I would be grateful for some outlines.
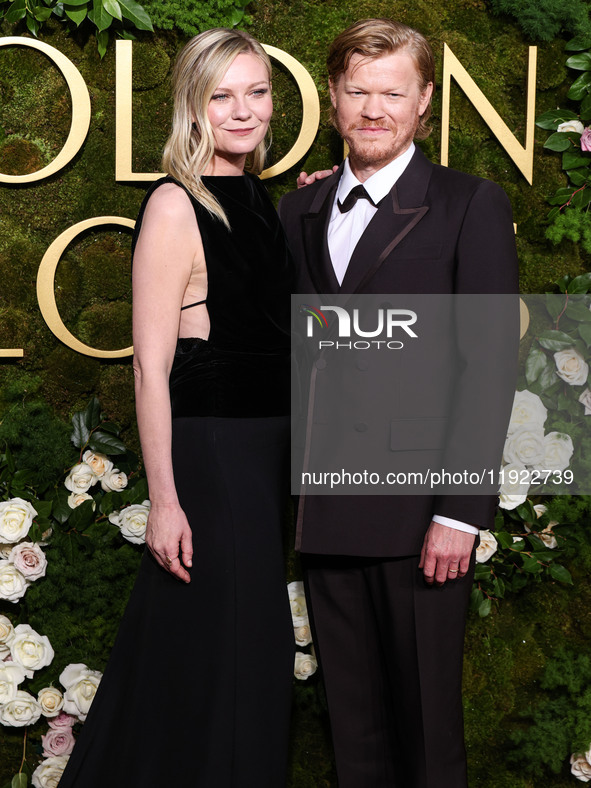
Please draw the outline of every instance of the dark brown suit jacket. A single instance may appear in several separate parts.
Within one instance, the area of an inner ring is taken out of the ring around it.
[[[297,293],[440,294],[505,294],[518,292],[517,260],[510,203],[502,189],[489,181],[430,163],[418,148],[407,168],[381,205],[355,248],[341,287],[334,274],[327,245],[327,229],[341,170],[330,177],[283,197],[278,210],[298,269]],[[433,513],[448,516],[486,529],[492,525],[496,500],[488,496],[334,496],[310,495],[300,500],[297,545],[303,552],[363,556],[418,555]],[[438,387],[448,398],[461,382],[451,377],[433,380],[433,398],[439,397]],[[487,359],[482,357],[471,365],[467,373],[475,377],[486,371]],[[503,392],[500,407],[509,419],[513,386]],[[506,349],[509,366],[516,355],[516,347]],[[498,438],[499,462],[504,437],[501,433]],[[461,393],[454,399],[461,402]]]

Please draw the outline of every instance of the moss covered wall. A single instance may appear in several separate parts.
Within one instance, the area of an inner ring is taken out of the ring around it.
[[[0,185],[0,347],[24,347],[24,360],[0,360],[0,419],[42,398],[60,417],[66,417],[96,393],[107,413],[124,427],[124,439],[134,445],[134,432],[131,361],[104,361],[79,355],[62,345],[48,330],[36,304],[35,282],[38,265],[49,244],[64,230],[82,219],[107,214],[135,218],[147,184],[115,183],[115,61],[113,47],[101,62],[93,39],[70,35],[58,23],[49,26],[40,38],[70,57],[85,78],[92,100],[92,120],[85,146],[71,163],[52,178],[27,186]],[[521,142],[524,137],[524,96],[528,42],[509,20],[490,16],[482,0],[417,0],[413,3],[378,0],[266,0],[250,5],[251,32],[263,42],[285,49],[310,71],[321,97],[322,121],[313,149],[294,169],[267,183],[275,200],[294,185],[297,172],[330,166],[340,160],[342,146],[327,120],[328,99],[324,58],[329,41],[350,22],[365,16],[393,16],[422,30],[431,39],[441,69],[442,43],[447,42]],[[590,591],[585,572],[578,573],[576,594],[549,586],[524,593],[518,600],[507,602],[486,621],[472,620],[469,631],[466,691],[467,730],[473,786],[485,788],[525,788],[573,785],[567,771],[538,783],[514,765],[506,765],[507,730],[520,724],[519,711],[534,697],[542,666],[560,639],[583,649],[591,625],[581,611],[589,609]],[[561,178],[559,157],[541,151],[547,133],[537,131],[533,189],[526,182],[456,85],[452,87],[450,166],[498,181],[510,195],[517,224],[523,291],[541,292],[563,273],[578,274],[590,266],[577,245],[567,242],[553,248],[544,239],[545,195],[554,191]],[[80,236],[64,255],[56,277],[56,298],[65,324],[82,341],[108,350],[130,344],[129,232],[112,228]],[[63,78],[43,55],[22,47],[0,49],[0,172],[16,174],[31,172],[48,163],[64,143],[69,128],[70,104]],[[134,171],[157,171],[170,117],[168,78],[171,60],[185,39],[173,32],[158,32],[134,42]],[[335,785],[326,728],[316,687],[298,695],[291,783],[296,788]],[[271,161],[278,161],[294,143],[302,111],[297,88],[289,75],[278,66],[274,77],[275,113]],[[538,47],[537,113],[565,103],[564,43],[559,40]],[[439,160],[439,95],[435,96],[434,133],[422,146],[432,160]],[[24,35],[23,29],[0,24],[0,35]]]

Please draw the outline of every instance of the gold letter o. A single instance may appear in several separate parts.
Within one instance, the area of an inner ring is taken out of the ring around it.
[[[291,73],[295,79],[301,94],[303,109],[302,123],[298,137],[294,145],[286,155],[278,162],[261,173],[261,179],[272,178],[286,171],[297,163],[307,152],[313,143],[319,126],[320,116],[320,105],[317,91],[313,79],[307,70],[293,57],[284,51],[271,45],[262,45],[266,52],[272,57],[284,65]]]
[[[85,140],[89,128],[91,115],[91,105],[88,90],[81,74],[72,62],[58,50],[44,42],[35,39],[22,37],[1,37],[0,46],[27,46],[39,50],[53,61],[61,72],[65,79],[71,94],[72,106],[72,114],[70,130],[65,144],[54,160],[45,167],[33,173],[22,175],[8,175],[0,173],[0,183],[28,183],[41,180],[55,173],[65,166],[76,154],[80,149]]]
[[[40,264],[37,277],[37,296],[40,310],[45,321],[54,335],[66,345],[75,351],[90,356],[101,358],[122,358],[133,354],[133,345],[124,349],[110,351],[96,349],[84,344],[79,340],[67,329],[62,320],[57,307],[54,289],[56,269],[63,254],[68,245],[77,235],[90,228],[100,225],[111,224],[120,225],[133,229],[135,225],[134,221],[129,219],[115,216],[103,216],[85,220],[78,223],[69,228],[56,238],[47,250]]]

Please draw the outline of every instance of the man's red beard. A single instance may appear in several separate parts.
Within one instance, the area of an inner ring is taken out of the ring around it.
[[[341,129],[337,114],[334,119],[335,126],[349,147],[352,160],[357,166],[366,167],[387,164],[406,150],[414,137],[401,139],[397,137],[397,127],[391,123],[380,121],[362,121],[351,124],[345,129]],[[367,139],[362,141],[354,133],[361,123],[365,128],[381,128],[388,129],[391,133],[389,144],[384,145],[384,141]],[[414,131],[415,133],[418,126],[418,118]]]

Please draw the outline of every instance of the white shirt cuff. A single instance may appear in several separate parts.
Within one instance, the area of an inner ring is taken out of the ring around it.
[[[479,529],[462,521],[456,520],[445,516],[433,515],[432,519],[433,521],[457,530],[476,535],[479,533]]]

